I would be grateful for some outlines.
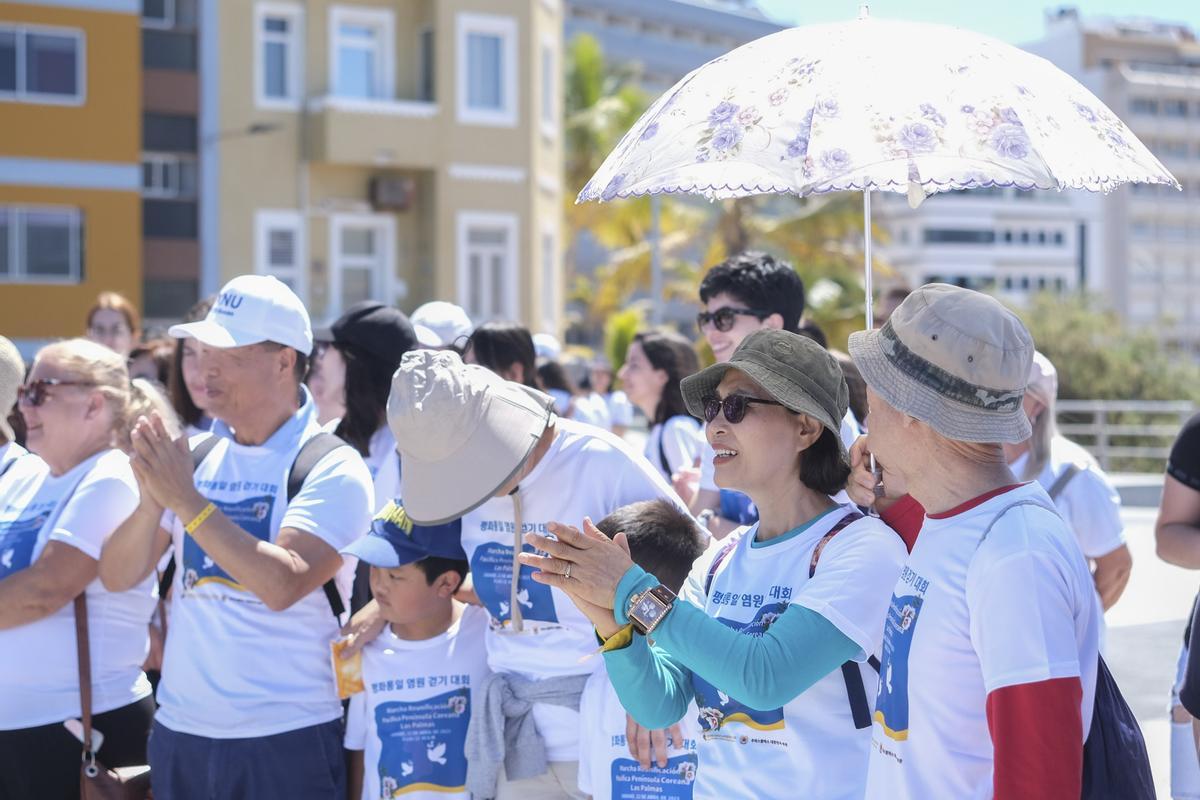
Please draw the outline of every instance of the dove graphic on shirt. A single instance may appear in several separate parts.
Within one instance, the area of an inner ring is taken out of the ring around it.
[[[447,747],[446,743],[439,743],[435,740],[428,743],[426,755],[430,762],[445,765],[447,762],[445,755]]]
[[[207,570],[212,569],[215,564],[211,558],[206,555],[203,560],[203,569]]]
[[[730,699],[728,695],[722,691],[718,690],[718,696],[721,706],[729,705]]]
[[[520,605],[529,608],[533,608],[533,604],[530,599],[529,594],[529,590],[526,588],[522,588],[517,595],[517,599]]]
[[[6,568],[11,568],[13,563],[14,549],[11,548],[4,551],[4,552],[0,557],[0,565]]]
[[[509,617],[510,613],[510,608],[508,602],[500,602],[499,604],[501,615],[500,613],[501,618]]]
[[[406,777],[412,774],[414,770],[413,761],[406,761],[401,764],[401,776]]]

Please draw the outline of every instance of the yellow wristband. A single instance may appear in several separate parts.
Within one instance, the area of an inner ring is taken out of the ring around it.
[[[215,503],[209,502],[197,515],[192,521],[185,525],[185,530],[187,534],[191,535],[207,520],[216,509]]]

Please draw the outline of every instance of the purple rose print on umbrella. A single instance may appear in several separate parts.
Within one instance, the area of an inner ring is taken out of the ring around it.
[[[831,118],[839,116],[839,106],[837,100],[833,98],[823,98],[817,100],[814,106],[815,113],[823,117]]]
[[[710,142],[711,149],[715,152],[722,152],[730,150],[736,147],[741,142],[743,135],[742,130],[735,126],[726,126],[717,130],[714,134]]]
[[[744,126],[749,127],[760,121],[762,117],[755,107],[751,106],[741,110],[737,115],[737,122]]]
[[[992,132],[988,143],[996,153],[1005,158],[1016,160],[1027,158],[1031,146],[1030,141],[1023,127],[1011,124],[1003,124],[995,127]]]
[[[975,111],[975,107],[972,105],[966,104],[961,107],[960,111],[965,114],[973,114]]]
[[[807,134],[801,133],[787,144],[786,158],[792,159],[804,156],[807,152],[809,145],[809,138]]]
[[[1076,102],[1074,106],[1078,114],[1089,123],[1095,123],[1097,120],[1097,116],[1094,110],[1089,106]]]
[[[711,125],[716,126],[720,125],[732,119],[740,107],[727,101],[723,101],[710,111],[708,119]]]
[[[777,107],[783,104],[786,100],[788,96],[788,91],[785,89],[779,89],[769,94],[769,102],[772,107]]]
[[[898,145],[909,154],[933,152],[937,145],[937,137],[932,127],[923,121],[906,123],[898,132],[896,140]]]
[[[1129,143],[1116,130],[1109,130],[1104,133],[1104,138],[1107,144],[1115,150],[1120,151],[1130,149]]]
[[[625,182],[627,176],[623,173],[617,175],[612,178],[601,193],[600,199],[606,202],[615,198]]]
[[[924,118],[939,126],[946,126],[946,120],[944,116],[937,111],[936,107],[929,103],[925,103],[920,106],[920,110]]]
[[[1000,118],[1005,122],[1017,125],[1024,125],[1016,111],[1010,107],[1007,107],[1000,110]]]
[[[657,133],[659,129],[659,126],[657,122],[653,122],[645,128],[640,137],[640,141],[647,141],[653,138]]]
[[[820,158],[821,165],[824,170],[831,173],[839,173],[844,171],[849,168],[851,160],[849,153],[839,147],[823,152]]]

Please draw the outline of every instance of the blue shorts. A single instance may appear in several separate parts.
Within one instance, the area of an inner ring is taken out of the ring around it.
[[[344,800],[347,793],[342,720],[264,737],[236,739],[214,739],[175,732],[155,721],[150,735],[148,751],[154,797],[158,800]]]

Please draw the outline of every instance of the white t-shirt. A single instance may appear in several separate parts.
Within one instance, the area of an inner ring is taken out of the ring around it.
[[[489,665],[493,671],[515,673],[531,679],[590,673],[602,659],[587,657],[599,650],[591,624],[564,592],[532,580],[532,568],[521,567],[518,585],[524,623],[523,633],[512,632],[510,603],[514,534],[514,498],[508,496],[492,498],[462,518],[462,543],[470,564],[476,593],[493,618],[486,637]],[[662,497],[680,503],[670,488],[650,465],[614,434],[561,417],[557,422],[557,435],[541,461],[520,484],[524,532],[547,533],[546,524],[553,521],[579,526],[586,515],[596,522],[611,512],[630,503]],[[551,761],[577,761],[579,733],[578,712],[558,706],[534,704],[533,715]],[[529,545],[522,543],[523,551],[534,552]]]
[[[581,700],[580,715],[582,733],[578,775],[578,790],[596,800],[692,800],[692,789],[697,773],[697,742],[699,734],[695,704],[691,704],[680,725],[684,740],[683,746],[669,748],[667,766],[661,769],[653,762],[649,770],[643,770],[630,755],[626,737],[626,712],[610,682],[602,661],[586,684]]]
[[[6,442],[0,446],[0,477],[10,468],[9,464],[15,461],[28,453],[26,449],[15,442]]]
[[[707,445],[700,422],[690,416],[678,415],[650,428],[644,451],[646,458],[663,476],[669,482],[673,474],[682,468],[692,467]],[[663,469],[663,455],[665,457],[668,470]]]
[[[562,416],[607,430],[611,429],[611,419],[607,406],[598,395],[582,396],[573,396],[566,391],[555,389],[550,389],[546,392],[555,400],[555,412]],[[598,403],[594,402],[593,398],[598,399]]]
[[[135,510],[139,500],[138,487],[126,454],[109,449],[91,457],[56,478],[40,458],[30,456],[20,459],[0,481],[0,580],[31,566],[51,541],[65,543],[98,560],[107,537]],[[0,632],[0,729],[11,730],[59,722],[81,715],[73,602],[68,602],[52,614],[37,621]],[[151,576],[129,591],[114,593],[107,591],[97,578],[86,589],[93,686],[93,713],[102,713],[134,703],[150,694],[150,686],[141,668],[149,648],[148,624],[155,608],[155,584]]]
[[[340,628],[321,587],[283,612],[274,612],[230,576],[183,529],[183,523],[168,511],[162,526],[171,533],[177,560],[170,631],[167,638],[157,720],[173,731],[212,738],[262,737],[327,722],[341,716],[328,647]],[[286,499],[286,477],[303,442],[320,431],[313,402],[305,389],[303,406],[261,446],[237,444],[225,424],[217,422],[213,431],[222,437],[193,475],[197,489],[237,525],[260,540],[274,542],[281,528],[292,528],[311,533],[339,551],[367,531],[374,506],[370,475],[359,454],[350,447],[339,447],[316,463],[302,489],[289,504]],[[335,580],[344,602],[349,593],[357,560],[346,559]]]
[[[375,503],[374,513],[378,513],[388,502],[400,497],[400,479],[401,469],[396,440],[389,427],[386,423],[373,435],[369,443],[369,456],[364,460],[372,477]]]
[[[1081,468],[1054,499],[1054,504],[1075,535],[1085,556],[1089,558],[1098,558],[1114,551],[1125,543],[1120,515],[1121,503],[1119,494],[1090,454],[1082,447],[1057,434],[1051,441],[1050,456],[1036,480],[1048,493],[1062,474],[1073,464]],[[1018,477],[1022,476],[1029,456],[1026,452],[1009,466]]]
[[[762,632],[793,603],[817,612],[861,648],[855,660],[863,661],[880,650],[888,601],[888,586],[893,584],[904,563],[905,547],[900,537],[877,518],[863,517],[837,533],[823,548],[814,577],[809,580],[809,567],[815,546],[846,515],[856,510],[848,504],[826,514],[800,533],[752,547],[759,525],[749,526],[718,567],[707,596],[703,593],[707,574],[723,543],[714,543],[696,563],[680,595],[730,627],[752,635]],[[810,797],[825,800],[858,800],[862,799],[871,729],[856,729],[842,671],[837,668],[781,708],[760,710],[744,705],[693,673],[692,679],[700,714],[699,773],[695,793],[697,798],[762,797]],[[868,698],[874,691],[879,676],[867,665],[859,666]]]
[[[614,391],[602,396],[608,408],[611,421],[613,426],[632,426],[634,415],[634,409],[626,394],[622,391]]]
[[[366,691],[352,696],[347,717],[345,748],[364,752],[363,800],[401,796],[415,800],[470,800],[465,786],[467,765],[464,748],[469,720],[477,706],[475,692],[488,673],[484,639],[488,613],[476,606],[467,606],[458,621],[444,633],[428,640],[414,641],[398,638],[389,627],[362,651],[362,672]]]
[[[893,593],[886,626],[866,797],[876,800],[914,800],[937,797],[983,800],[992,796],[993,747],[986,715],[987,694],[1003,687],[1080,676],[1083,688],[1081,707],[1085,738],[1091,721],[1097,671],[1099,606],[1086,563],[1071,532],[1053,510],[1048,496],[1036,482],[1004,492],[947,518],[927,517]],[[1044,508],[1021,505],[1004,512],[981,544],[984,532],[1002,510],[1020,501],[1038,501]]]
[[[713,461],[715,453],[701,430],[701,437],[703,445],[701,460],[701,472],[699,489],[709,491],[721,491],[714,481],[715,468]],[[848,411],[841,421],[840,430],[840,437],[848,450],[862,433],[862,432],[852,413]],[[849,502],[849,498],[842,493],[835,497],[840,502]]]

